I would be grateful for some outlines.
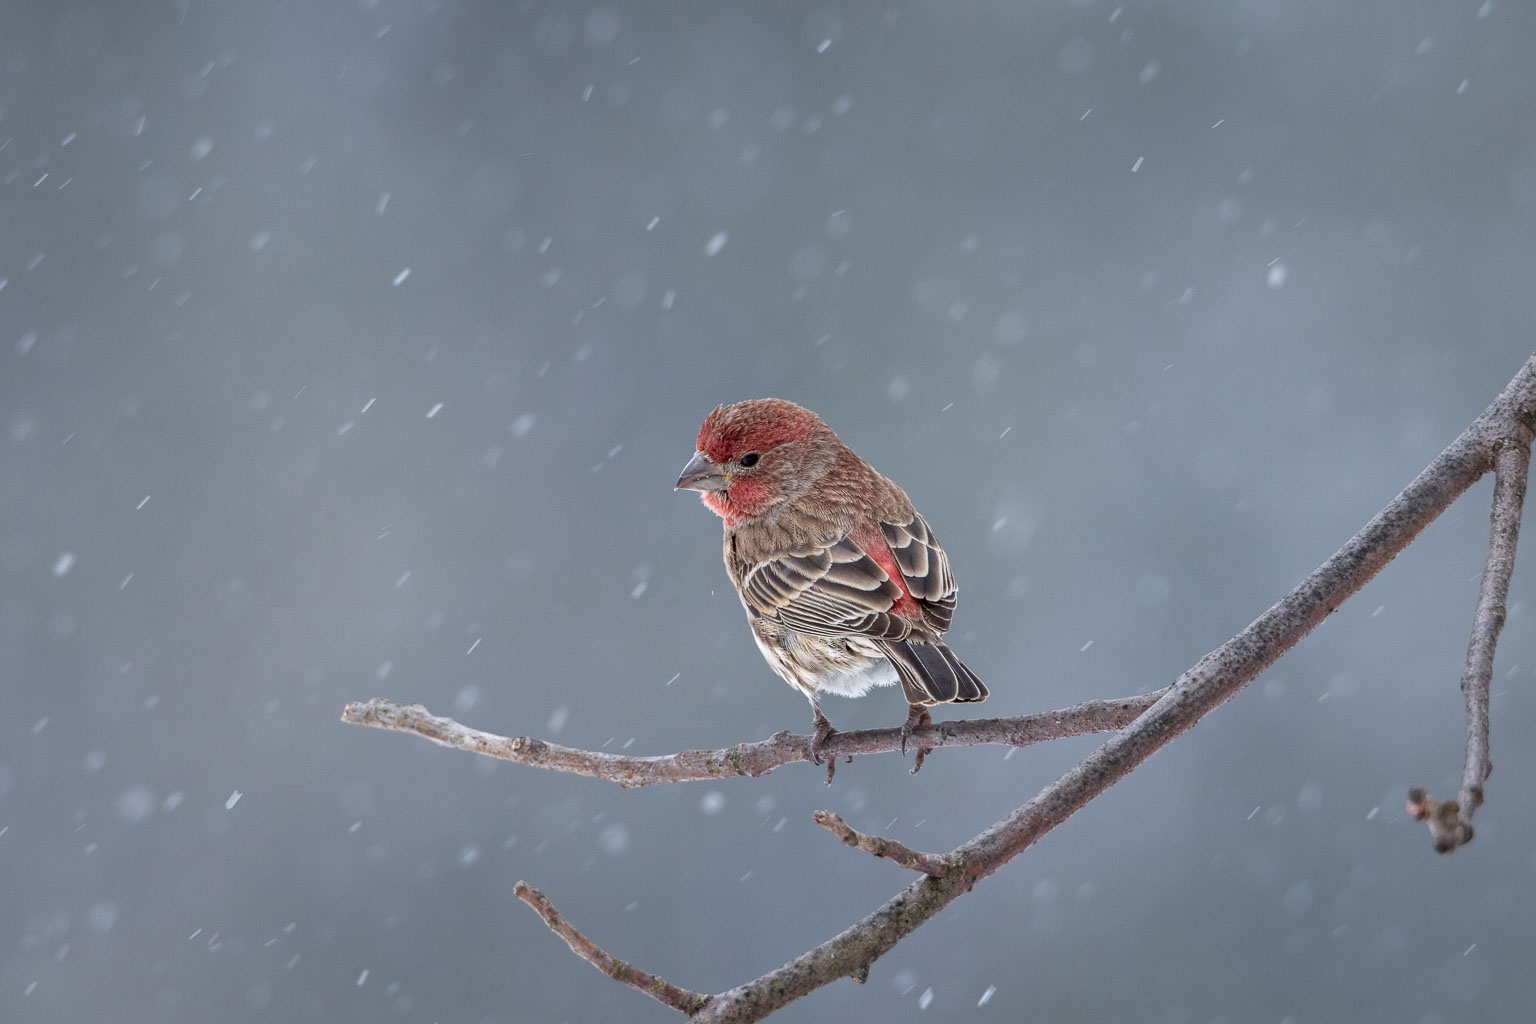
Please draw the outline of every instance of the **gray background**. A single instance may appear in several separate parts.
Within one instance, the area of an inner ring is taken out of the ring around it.
[[[495,731],[654,754],[807,728],[808,709],[758,658],[719,563],[718,522],[671,483],[715,403],[773,393],[816,407],[862,455],[903,484],[948,546],[963,589],[953,644],[993,688],[986,714],[1022,713],[1158,687],[1248,622],[1346,539],[1484,407],[1531,352],[1536,303],[1536,16],[1526,4],[1478,1],[620,5],[374,0],[358,3],[0,4],[0,1017],[8,1021],[666,1021],[676,1016],[579,963],[511,893],[526,877],[601,944],[689,987],[713,991],[747,981],[843,928],[909,881],[905,872],[845,849],[809,820],[820,806],[922,849],[947,850],[1022,802],[1093,745],[941,750],[915,779],[893,755],[845,765],[830,791],[802,764],[761,779],[636,791],[503,765],[336,721],[344,701],[379,695],[414,701]],[[1460,669],[1486,538],[1486,481],[1303,645],[1235,700],[876,964],[865,987],[843,980],[785,1011],[782,1020],[1475,1021],[1526,1019],[1535,997],[1536,841],[1531,557],[1519,567],[1495,682],[1494,775],[1473,846],[1442,860],[1401,808],[1408,784],[1449,792],[1461,763]],[[842,727],[899,723],[900,697],[886,691],[827,709]]]

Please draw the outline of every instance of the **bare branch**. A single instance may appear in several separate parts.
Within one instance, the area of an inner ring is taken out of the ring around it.
[[[847,845],[860,849],[876,857],[889,859],[901,866],[935,877],[941,877],[953,867],[943,856],[915,851],[896,841],[881,837],[863,834],[848,826],[844,820],[833,812],[818,809],[813,815],[814,821],[835,834]]]
[[[1124,702],[1108,702],[1077,718],[1075,709],[1024,719],[942,723],[912,734],[924,747],[973,742],[1024,742],[1118,726],[1102,724],[1140,700],[1151,705],[1084,760],[1022,806],[941,859],[947,870],[917,879],[868,916],[822,944],[745,985],[678,1007],[698,1021],[750,1023],[842,976],[863,980],[877,959],[980,880],[989,876],[1247,684],[1353,595],[1478,478],[1498,463],[1493,540],[1467,663],[1468,760],[1461,801],[1436,802],[1420,789],[1410,792],[1410,811],[1471,834],[1466,819],[1487,775],[1487,693],[1494,639],[1502,622],[1509,573],[1501,559],[1512,560],[1529,447],[1536,432],[1536,358],[1532,357],[1491,405],[1406,488],[1327,561],[1235,637],[1202,658],[1165,691]],[[415,708],[374,702],[349,706],[343,720],[416,731],[446,745],[490,753],[505,744],[508,759],[607,778],[629,785],[736,774],[757,775],[788,761],[809,759],[808,739],[782,733],[763,742],[720,751],[694,751],[663,758],[621,758],[478,733]],[[836,735],[822,753],[833,756],[893,749],[899,742],[899,729]],[[596,948],[567,927],[551,909],[540,911],[583,957]],[[823,824],[860,846],[891,842],[859,835],[829,814]],[[1019,740],[1010,731],[1028,720],[1049,734]],[[539,895],[520,883],[518,893],[525,900]],[[1073,732],[1068,723],[1099,722]]]
[[[566,922],[544,894],[520,880],[514,890],[516,897],[542,915],[548,926],[566,942],[573,952],[608,976],[647,994],[665,1005],[691,1016],[709,1002],[709,996],[679,987],[611,955],[597,946]]]
[[[578,749],[528,737],[506,737],[467,727],[449,718],[432,715],[425,707],[377,699],[346,705],[341,721],[419,735],[441,745],[536,767],[591,776],[629,787],[745,776],[757,778],[784,764],[810,760],[810,737],[781,732],[763,740],[716,750],[692,750],[661,756],[633,756]],[[1128,725],[1167,690],[1120,699],[1090,701],[1064,709],[1019,717],[940,722],[912,732],[912,740],[928,747],[997,743],[1020,747],[1048,740],[1111,730]],[[901,743],[899,728],[835,733],[821,748],[822,756],[832,758],[897,750]]]
[[[1493,769],[1489,755],[1490,693],[1495,650],[1506,616],[1506,602],[1514,563],[1530,459],[1530,446],[1516,437],[1499,444],[1494,459],[1495,482],[1488,549],[1461,684],[1466,712],[1466,752],[1460,790],[1456,800],[1437,801],[1421,788],[1410,790],[1407,809],[1418,819],[1427,822],[1436,852],[1446,854],[1473,839],[1472,816],[1484,800],[1484,783]]]

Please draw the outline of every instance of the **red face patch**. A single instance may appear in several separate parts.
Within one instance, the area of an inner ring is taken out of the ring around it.
[[[766,509],[774,495],[771,488],[761,480],[748,477],[738,477],[732,480],[728,492],[731,504],[742,513],[748,516],[756,516]]]

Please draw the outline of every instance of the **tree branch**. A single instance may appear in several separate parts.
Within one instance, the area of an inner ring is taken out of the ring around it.
[[[716,750],[692,750],[660,756],[630,756],[568,747],[529,737],[506,737],[467,727],[449,718],[432,715],[425,707],[377,699],[345,705],[342,722],[417,734],[441,745],[532,766],[604,779],[628,787],[744,776],[759,777],[786,763],[810,760],[810,737],[781,732],[763,740]],[[1117,700],[1097,700],[1054,711],[1016,717],[938,722],[913,732],[912,740],[926,747],[996,743],[1020,747],[1048,740],[1111,730],[1127,725],[1165,693],[1166,689]],[[901,743],[899,728],[835,733],[821,748],[822,756],[831,758],[898,750]]]
[[[1419,786],[1410,790],[1407,803],[1409,812],[1429,825],[1435,851],[1446,854],[1473,839],[1472,816],[1484,799],[1483,785],[1493,769],[1489,755],[1490,694],[1495,648],[1506,617],[1506,602],[1513,569],[1530,459],[1530,446],[1519,437],[1510,437],[1498,445],[1494,461],[1495,482],[1488,549],[1461,684],[1465,703],[1466,725],[1466,752],[1460,790],[1456,800],[1437,801]]]
[[[879,957],[955,899],[1040,838],[1234,694],[1355,593],[1491,466],[1499,440],[1515,437],[1529,446],[1536,421],[1536,357],[1531,358],[1492,405],[1403,491],[1327,561],[1243,631],[1193,665],[1153,707],[1018,809],[951,853],[960,866],[947,875],[916,880],[867,917],[813,949],[753,981],[713,997],[694,1020],[718,1024],[757,1021],[790,1002],[841,976],[862,976]]]
[[[540,914],[548,926],[566,942],[573,952],[608,976],[638,990],[672,1008],[691,1016],[699,1011],[709,1000],[709,996],[679,987],[609,954],[593,943],[568,923],[552,905],[544,894],[520,880],[514,890],[516,897]]]
[[[941,877],[953,867],[943,856],[914,851],[899,842],[881,837],[863,834],[848,826],[844,820],[833,812],[818,809],[813,815],[814,821],[835,834],[847,845],[860,849],[876,857],[889,859],[901,866],[935,877]]]
[[[1236,636],[1199,660],[1134,720],[1021,807],[942,858],[948,868],[942,874],[924,874],[862,920],[786,964],[742,986],[708,997],[692,1014],[694,1021],[750,1023],[842,976],[862,980],[879,957],[958,897],[1013,858],[1250,682],[1368,582],[1475,481],[1497,463],[1501,481],[1496,490],[1492,548],[1480,598],[1466,676],[1469,744],[1462,793],[1469,809],[1487,775],[1487,680],[1508,584],[1504,559],[1512,560],[1529,447],[1536,432],[1536,356],[1532,357],[1489,408],[1411,483],[1326,562]],[[349,706],[343,720],[413,730],[448,745],[471,749],[486,740],[509,744],[509,759],[608,778],[629,785],[688,778],[761,773],[782,762],[808,759],[808,739],[784,734],[724,751],[695,751],[664,758],[619,759],[544,745],[559,754],[532,753],[539,741],[504,740],[383,701]],[[1025,720],[1003,720],[986,723],[944,723],[913,735],[923,745],[1000,740],[960,739]],[[896,730],[833,736],[859,749],[828,746],[822,752],[839,755],[894,748]],[[428,722],[389,724],[377,719],[397,710]],[[562,931],[579,955],[591,944],[577,936],[582,948]],[[750,749],[757,771],[743,768]],[[1031,719],[1048,721],[1074,709]],[[1107,702],[1124,713],[1127,702]]]

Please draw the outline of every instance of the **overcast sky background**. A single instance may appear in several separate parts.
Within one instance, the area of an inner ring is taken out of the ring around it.
[[[720,564],[718,520],[671,486],[714,404],[773,394],[815,407],[856,450],[905,487],[948,548],[962,589],[951,642],[993,691],[984,715],[1019,714],[1158,687],[1241,628],[1332,552],[1483,409],[1532,351],[1536,299],[1536,10],[1501,0],[613,5],[407,0],[314,4],[165,2],[67,6],[35,0],[0,7],[0,1019],[28,1022],[668,1021],[677,1015],[597,975],[511,895],[527,878],[598,943],[681,985],[710,992],[746,982],[843,929],[910,881],[906,872],[847,849],[810,821],[817,807],[923,850],[948,850],[1023,802],[1095,744],[939,750],[916,778],[895,755],[857,759],[828,790],[806,764],[764,778],[636,790],[504,765],[337,722],[345,701],[387,695],[496,731],[645,754],[729,744],[810,725],[807,705],[762,664]],[[780,1020],[1457,1022],[1524,1019],[1536,1000],[1536,748],[1530,544],[1517,571],[1494,684],[1494,773],[1472,846],[1441,859],[1401,806],[1408,785],[1453,791],[1463,755],[1459,674],[1487,537],[1485,481],[1314,635],[1236,699],[876,963],[865,986],[842,980],[782,1012]],[[905,705],[888,689],[826,708],[841,727],[899,724]]]

